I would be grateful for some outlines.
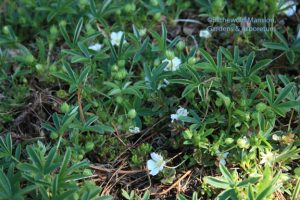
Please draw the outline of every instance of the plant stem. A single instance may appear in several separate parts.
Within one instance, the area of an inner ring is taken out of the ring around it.
[[[84,123],[85,121],[83,110],[81,102],[81,88],[78,88],[77,93],[77,100],[79,108],[80,116],[82,122]]]

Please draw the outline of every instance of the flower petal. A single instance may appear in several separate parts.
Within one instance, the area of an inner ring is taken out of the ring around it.
[[[221,164],[226,165],[226,163],[225,159],[221,159],[220,162]]]
[[[153,176],[157,175],[159,172],[158,168],[155,168],[151,170],[149,174],[151,174]]]
[[[162,156],[154,152],[150,154],[151,158],[156,162],[161,161],[163,160]]]
[[[148,170],[152,170],[156,168],[156,163],[152,160],[148,160],[147,162],[147,166]]]

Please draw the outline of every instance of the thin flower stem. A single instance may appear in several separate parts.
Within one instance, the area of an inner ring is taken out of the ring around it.
[[[173,21],[178,22],[184,22],[191,23],[202,24],[200,21],[192,19],[177,19]]]
[[[183,164],[186,160],[183,161],[179,164],[178,165],[173,167],[165,165],[166,168],[174,169],[178,167]]]

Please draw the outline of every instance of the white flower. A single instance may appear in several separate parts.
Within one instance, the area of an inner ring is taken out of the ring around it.
[[[98,43],[97,43],[93,45],[91,45],[87,48],[95,51],[100,51],[102,47],[102,45]]]
[[[276,134],[274,134],[273,133],[272,138],[274,141],[278,141],[282,138]]]
[[[270,151],[265,152],[267,153],[261,153],[261,155],[262,161],[261,159],[260,164],[266,164],[270,166],[272,165],[272,163],[275,159],[275,154]]]
[[[157,89],[160,90],[158,89],[163,88],[167,87],[168,84],[169,86],[169,82],[166,78],[165,80],[164,78],[163,83],[159,83],[159,84]]]
[[[295,14],[296,10],[296,5],[294,1],[290,0],[289,0],[285,2],[280,8],[285,14],[286,15],[290,17],[291,16]]]
[[[171,114],[172,123],[175,121],[173,120],[178,120],[179,118],[179,117],[183,116],[187,116],[188,114],[187,110],[183,108],[180,106],[178,110],[177,109],[176,114]]]
[[[211,33],[207,30],[200,30],[199,35],[200,37],[205,38],[210,38],[211,37]]]
[[[174,71],[178,70],[181,63],[181,60],[177,57],[175,57],[171,60],[165,59],[161,62],[163,63],[166,62],[168,63],[166,67],[165,66],[164,71]]]
[[[153,176],[157,175],[160,171],[162,171],[165,166],[166,163],[161,155],[158,154],[153,152],[153,153],[149,154],[151,155],[151,159],[147,161],[147,167],[150,172],[151,175]]]
[[[112,32],[110,35],[111,40],[111,44],[114,45],[119,46],[123,35],[125,33],[121,31],[118,32]],[[123,43],[124,43],[128,42],[124,39]]]
[[[228,157],[229,153],[230,152],[226,152],[222,153],[218,150],[217,149],[216,153],[218,157],[219,161],[221,164],[226,165],[226,160],[224,160]]]
[[[130,133],[134,133],[135,134],[140,132],[140,128],[138,127],[129,127],[129,131]]]

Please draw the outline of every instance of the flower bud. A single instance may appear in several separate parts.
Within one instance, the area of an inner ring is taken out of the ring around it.
[[[85,145],[85,149],[86,151],[90,151],[93,150],[94,146],[94,143],[92,142],[87,142]]]
[[[161,20],[161,13],[157,13],[153,16],[154,20],[159,21]]]
[[[116,101],[118,104],[122,104],[123,102],[123,97],[122,96],[118,96],[116,97]]]
[[[191,65],[192,65],[196,63],[196,58],[194,57],[190,57],[188,60],[188,64]]]
[[[168,49],[165,53],[168,60],[172,60],[175,56],[174,52],[169,50]]]
[[[226,144],[229,145],[233,143],[234,141],[234,139],[232,138],[226,138],[225,141]]]
[[[117,64],[119,67],[124,67],[125,65],[125,60],[119,60]]]
[[[9,35],[9,31],[10,33],[9,28],[8,26],[4,26],[2,30],[4,34]]]
[[[240,137],[237,141],[237,143],[238,147],[244,149],[248,149],[250,146],[249,140],[245,137],[241,138]]]
[[[112,67],[112,71],[115,72],[117,72],[119,69],[118,65],[114,64]]]
[[[60,108],[61,112],[66,113],[70,110],[70,105],[69,107],[68,103],[64,102],[65,103],[61,104]]]
[[[129,109],[128,116],[130,119],[134,119],[135,118],[137,114],[135,109],[131,109],[130,111]]]
[[[255,107],[258,112],[263,112],[267,107],[268,106],[264,103],[261,102],[257,104],[256,107]]]
[[[176,48],[180,51],[182,51],[185,47],[185,42],[181,41],[180,41],[176,44]]]

